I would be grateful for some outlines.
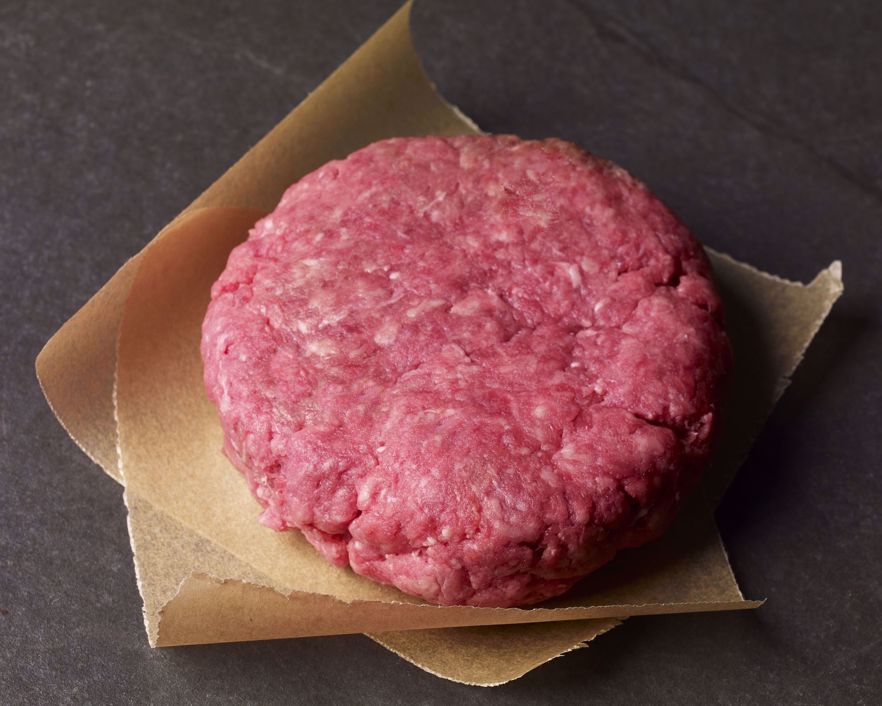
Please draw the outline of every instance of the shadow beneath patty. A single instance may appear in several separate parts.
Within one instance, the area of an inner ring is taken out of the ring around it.
[[[572,605],[601,605],[642,606],[641,613],[669,613],[669,605],[693,604],[697,610],[710,610],[714,604],[726,602],[736,603],[743,600],[721,546],[711,507],[698,493],[686,505],[667,532],[659,539],[639,548],[621,551],[611,562],[583,579],[566,595],[540,604],[544,608],[555,608]]]
[[[847,311],[832,314],[813,343],[774,415],[751,451],[749,461],[738,475],[727,494],[718,514],[721,527],[728,536],[750,525],[772,512],[779,512],[793,494],[794,485],[805,481],[792,465],[805,443],[806,424],[799,421],[813,411],[813,401],[824,397],[825,403],[830,401],[830,395],[843,399],[848,393],[833,387],[843,381],[835,379],[837,370],[854,364],[875,324],[873,318],[858,311]],[[823,425],[831,435],[855,421],[832,416],[823,422],[816,418],[809,426]]]
[[[750,447],[766,420],[782,390],[786,378],[785,363],[781,360],[782,354],[780,341],[772,338],[761,309],[765,304],[744,296],[737,286],[718,275],[717,282],[724,305],[726,330],[732,346],[733,364],[726,391],[715,449],[710,465],[700,487],[713,506],[717,504],[749,452]]]
[[[720,540],[713,512],[749,451],[757,435],[786,386],[803,347],[811,340],[811,327],[807,321],[805,296],[826,296],[822,288],[779,282],[771,296],[745,285],[742,271],[728,267],[724,258],[715,258],[718,285],[725,305],[727,330],[733,347],[733,364],[714,453],[700,486],[663,537],[640,548],[621,551],[613,561],[579,582],[565,598],[542,603],[542,607],[557,607],[564,604],[597,605],[628,605],[686,603],[707,604],[702,610],[713,609],[709,604],[741,601],[741,595]],[[799,378],[809,381],[788,404],[804,405],[825,376],[865,329],[865,319],[841,316],[833,319]],[[749,508],[754,502],[746,496],[742,504]],[[660,607],[656,612],[671,612]]]

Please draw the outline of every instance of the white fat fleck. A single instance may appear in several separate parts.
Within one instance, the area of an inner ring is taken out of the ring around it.
[[[491,240],[498,242],[511,242],[515,240],[514,234],[510,231],[506,230],[501,230],[503,231],[498,231],[492,234]]]
[[[392,343],[397,336],[399,329],[399,325],[395,322],[390,320],[383,324],[374,335],[374,342],[380,346],[386,346]]]
[[[308,352],[323,357],[337,353],[337,345],[330,339],[320,339],[320,340],[308,342],[306,346]]]
[[[546,417],[548,411],[546,406],[542,405],[537,405],[533,410],[533,416],[540,419]]]
[[[649,434],[643,433],[639,433],[632,436],[638,451],[642,455],[647,455],[661,451],[661,447],[662,445],[657,438]]]
[[[466,316],[474,314],[480,311],[482,303],[477,297],[467,297],[454,304],[450,311],[453,314],[462,316]]]
[[[443,541],[449,540],[452,535],[451,527],[447,526],[443,526],[439,534],[439,538]]]
[[[424,214],[427,211],[437,204],[443,201],[446,197],[446,192],[440,190],[435,192],[433,200],[424,206],[420,211],[420,215]],[[430,217],[434,222],[437,211],[430,212]]]
[[[239,360],[243,362],[247,361],[248,357],[246,353],[240,353],[238,357]]]
[[[558,485],[558,479],[554,472],[549,469],[545,468],[540,473],[540,478],[550,485]]]
[[[428,575],[428,574],[417,579],[415,583],[415,588],[414,592],[418,594],[421,593],[425,593],[437,589],[438,585],[438,579],[433,575]]]
[[[485,499],[483,506],[484,506],[485,516],[490,515],[488,516],[498,517],[502,515],[502,506],[499,500],[493,496]]]
[[[572,459],[578,457],[574,445],[564,445],[559,452],[560,456],[566,459]]]
[[[319,327],[324,327],[336,323],[341,320],[347,317],[349,312],[347,310],[343,309],[328,315],[322,319],[322,321]]]
[[[434,300],[427,300],[414,307],[412,307],[405,312],[408,318],[415,318],[419,315],[434,308],[437,308],[446,304],[445,300],[436,299]]]
[[[594,484],[597,488],[609,490],[616,489],[618,486],[618,482],[614,479],[607,476],[595,476],[593,479]]]
[[[381,445],[375,448],[376,453],[383,453],[386,449],[387,448],[385,445]]]
[[[354,549],[356,550],[360,550],[364,547],[363,543],[359,540],[355,540],[352,544]]]
[[[318,232],[313,238],[313,243],[318,243],[324,238],[325,234],[324,232]]]
[[[396,271],[392,271],[394,272],[390,272],[388,276],[390,280],[396,280],[400,277],[400,273]]]
[[[582,270],[589,274],[597,273],[600,268],[597,262],[591,259],[586,257],[581,260],[580,265]]]
[[[228,411],[232,407],[231,398],[225,380],[221,380],[221,399],[220,397],[219,407],[222,412]]]
[[[296,327],[299,332],[304,334],[308,333],[311,329],[308,323],[299,319],[296,323]]]
[[[600,299],[594,306],[593,310],[595,314],[600,313],[610,302],[609,298]]]
[[[545,228],[550,224],[551,220],[551,216],[548,212],[544,211],[534,211],[529,215],[532,215],[534,220],[540,227]]]
[[[578,267],[574,264],[568,264],[566,267],[570,280],[574,288],[580,288],[582,284],[582,280],[580,271]]]
[[[581,367],[581,363],[577,361],[574,361],[569,364],[570,369],[571,368],[577,368]]]
[[[426,538],[425,542],[425,546],[434,546],[437,542],[437,540],[433,537],[430,536]]]

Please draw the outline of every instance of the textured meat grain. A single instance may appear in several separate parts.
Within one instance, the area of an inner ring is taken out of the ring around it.
[[[275,530],[298,529],[331,561],[436,603],[502,606],[533,603],[561,593],[624,547],[638,546],[662,533],[705,463],[729,350],[707,261],[699,246],[659,201],[625,172],[564,142],[485,137],[387,139],[325,166],[290,187],[273,213],[256,224],[247,242],[235,249],[214,289],[202,331],[206,389],[219,410],[229,457],[247,478],[264,511],[260,520]]]

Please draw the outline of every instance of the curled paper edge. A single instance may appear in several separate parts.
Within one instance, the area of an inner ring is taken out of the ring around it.
[[[182,580],[176,593],[160,610],[154,647],[246,641],[257,639],[274,639],[398,631],[487,627],[554,622],[589,621],[658,614],[653,604],[594,607],[591,616],[583,616],[580,608],[561,609],[572,613],[572,617],[551,617],[557,615],[548,609],[539,608],[517,614],[500,609],[483,610],[486,622],[476,623],[466,616],[459,625],[448,617],[441,617],[437,624],[423,621],[421,627],[409,628],[406,612],[431,613],[436,607],[420,604],[384,603],[356,600],[347,603],[329,596],[296,591],[284,594],[269,586],[233,578],[220,578],[200,572],[193,572]],[[668,604],[672,613],[686,613],[753,609],[763,605],[763,600]],[[404,617],[401,628],[395,623]],[[249,637],[241,636],[247,627]],[[357,621],[360,629],[350,626]],[[199,633],[198,641],[191,637]]]

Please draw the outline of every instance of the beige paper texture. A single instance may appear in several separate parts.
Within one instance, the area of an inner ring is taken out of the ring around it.
[[[280,623],[286,628],[291,628],[289,607],[277,602],[269,605],[263,601],[260,586],[268,580],[211,543],[163,516],[148,504],[129,501],[131,517],[137,517],[133,539],[141,589],[145,599],[145,616],[151,644],[167,645],[184,643],[195,634],[206,635],[198,623],[201,618],[210,622],[209,629],[215,629],[220,619],[216,613],[206,615],[204,608],[214,610],[210,591],[230,591],[221,599],[227,627],[234,640],[263,639],[289,636],[279,629],[274,612],[280,608],[284,614]],[[615,618],[558,622],[377,633],[368,636],[405,659],[434,674],[466,683],[487,686],[507,682],[607,631],[619,623]],[[256,613],[258,622],[271,618],[266,632],[258,633],[252,621]],[[237,581],[222,584],[214,577],[237,576]],[[182,622],[176,622],[175,614],[183,616]],[[170,545],[178,549],[174,552],[166,550]],[[204,587],[208,590],[203,596],[199,590]],[[256,584],[250,588],[243,580]]]
[[[412,134],[472,132],[476,128],[433,92],[410,45],[407,5],[332,76],[125,267],[52,338],[36,362],[41,383],[59,419],[86,452],[118,480],[117,438],[113,405],[114,371],[118,372],[119,449],[126,478],[132,540],[151,643],[176,644],[360,631],[384,631],[376,639],[407,659],[439,675],[471,683],[498,684],[613,626],[608,616],[754,606],[741,598],[705,502],[693,502],[669,536],[651,547],[627,553],[548,608],[502,610],[434,607],[326,564],[296,533],[275,534],[256,525],[257,508],[240,478],[219,454],[219,428],[201,390],[197,330],[207,299],[207,287],[222,266],[228,251],[260,213],[270,210],[288,184],[322,163],[381,137]],[[736,378],[756,383],[736,386],[727,432],[705,490],[716,501],[841,288],[839,270],[831,266],[809,286],[780,281],[722,256],[712,256],[728,307],[737,360]],[[495,629],[501,642],[517,634],[519,660],[486,647],[477,660],[474,646],[493,643]],[[512,622],[521,624],[461,629],[437,627]],[[119,361],[114,347],[119,332]]]

